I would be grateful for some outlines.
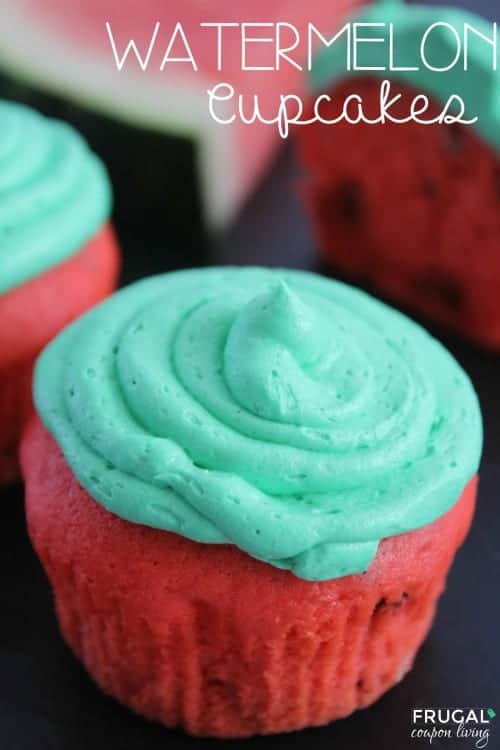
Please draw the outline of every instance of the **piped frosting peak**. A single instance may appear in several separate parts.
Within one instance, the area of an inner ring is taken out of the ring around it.
[[[59,444],[80,483],[108,510],[130,521],[179,533],[199,542],[233,544],[253,556],[309,580],[329,579],[365,570],[375,556],[380,539],[427,524],[448,510],[477,470],[482,441],[481,420],[476,396],[466,375],[444,348],[410,320],[353,288],[303,272],[224,268],[187,271],[151,278],[123,290],[65,330],[40,357],[35,378],[35,400],[42,419]]]

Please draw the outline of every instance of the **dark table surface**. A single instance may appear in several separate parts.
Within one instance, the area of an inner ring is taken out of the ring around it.
[[[498,582],[500,571],[500,512],[496,498],[500,481],[500,359],[429,327],[445,342],[471,376],[480,397],[485,421],[485,447],[477,512],[472,531],[458,555],[433,628],[408,677],[372,707],[324,728],[279,737],[251,739],[243,744],[257,750],[285,746],[291,750],[314,747],[336,750],[401,750],[429,746],[427,742],[410,739],[412,707],[494,707],[497,713],[488,747],[500,749],[500,602]],[[240,743],[194,739],[146,722],[98,691],[59,637],[47,581],[30,546],[25,529],[22,487],[1,492],[0,562],[0,750],[146,750],[236,746]],[[265,182],[247,206],[238,224],[220,241],[211,247],[209,256],[214,263],[247,263],[311,268],[328,273],[316,260],[311,233],[296,196],[301,181],[289,151],[285,149]],[[165,253],[151,249],[147,259],[124,237],[126,256],[124,281],[165,268]],[[434,741],[430,747],[457,750],[475,747],[471,740]],[[467,7],[494,15],[496,0],[469,1]],[[184,265],[182,255],[168,254],[172,267]]]

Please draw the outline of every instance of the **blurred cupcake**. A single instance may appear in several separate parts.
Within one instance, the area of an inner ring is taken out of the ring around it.
[[[77,133],[61,122],[46,120],[32,110],[0,100],[0,318],[2,323],[0,337],[0,484],[18,478],[17,447],[23,423],[31,406],[31,372],[36,357],[49,340],[69,322],[114,290],[118,269],[118,252],[115,237],[108,222],[111,205],[111,191],[104,168]]]
[[[410,669],[416,652],[429,629],[449,567],[472,519],[482,435],[479,407],[469,380],[445,349],[416,324],[353,288],[302,272],[223,268],[189,271],[152,278],[125,289],[69,327],[45,351],[36,367],[35,396],[40,417],[27,428],[22,449],[29,532],[53,587],[58,618],[64,638],[102,689],[143,715],[196,734],[229,737],[288,731],[332,721],[374,701]]]
[[[361,97],[365,117],[373,121],[381,114],[381,81],[390,80],[390,99],[400,97],[390,108],[390,115],[400,120],[408,117],[416,97],[428,96],[430,107],[420,118],[428,122],[442,115],[451,96],[458,94],[465,102],[465,120],[478,119],[474,126],[457,123],[424,125],[415,122],[374,124],[341,122],[334,125],[317,123],[298,132],[300,152],[307,174],[305,196],[322,253],[333,266],[354,279],[363,279],[376,289],[455,332],[490,347],[500,348],[500,306],[497,299],[500,280],[500,108],[490,45],[471,32],[468,37],[466,73],[462,57],[448,72],[430,72],[421,61],[420,44],[425,31],[435,23],[446,23],[462,34],[466,23],[490,39],[493,29],[482,18],[451,8],[433,8],[387,1],[366,8],[354,20],[376,26],[363,28],[363,36],[385,36],[386,44],[359,44],[359,65],[372,72],[346,72],[345,45],[340,43],[322,51],[315,59],[310,84],[314,99],[325,92],[332,100],[320,107],[325,120],[337,117],[350,94]],[[443,69],[454,58],[451,29],[440,26],[427,36],[426,61]],[[403,70],[387,71],[389,57],[387,24],[394,24],[394,65]],[[375,24],[386,24],[385,32]]]

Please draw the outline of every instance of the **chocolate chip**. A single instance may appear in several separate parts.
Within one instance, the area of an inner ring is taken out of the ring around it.
[[[454,311],[458,311],[464,306],[465,298],[463,286],[443,270],[435,269],[419,275],[414,278],[413,283],[414,287],[420,294],[429,298],[437,299],[447,308]]]
[[[401,597],[398,601],[390,602],[390,606],[397,608],[401,607],[405,601],[408,597],[408,593],[407,592],[403,592]]]
[[[334,199],[340,214],[349,224],[356,224],[361,220],[363,211],[362,208],[362,192],[359,183],[353,180],[346,180],[337,187],[336,194]]]
[[[464,147],[466,139],[466,134],[463,126],[458,123],[451,123],[451,124],[444,126],[443,129],[445,144],[451,151],[460,151]]]
[[[407,592],[403,592],[400,599],[393,601],[389,601],[383,596],[376,604],[374,608],[374,614],[387,607],[397,608],[401,607],[409,596]]]
[[[428,178],[423,181],[422,186],[422,191],[425,196],[431,198],[436,198],[439,193],[439,187],[437,183],[433,180]]]

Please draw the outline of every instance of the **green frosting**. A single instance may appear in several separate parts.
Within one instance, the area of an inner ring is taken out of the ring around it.
[[[330,579],[365,570],[375,556],[380,539],[427,524],[449,510],[477,469],[483,440],[478,401],[469,380],[449,353],[414,322],[355,289],[305,272],[222,268],[179,272],[147,279],[118,293],[66,329],[41,355],[35,375],[35,400],[44,423],[56,439],[78,480],[101,505],[129,521],[175,532],[204,543],[231,543],[257,558],[309,580]]]
[[[46,119],[32,110],[23,106],[0,100],[0,294],[4,293],[58,264],[82,248],[108,218],[111,210],[111,193],[109,181],[102,164],[89,150],[83,139],[70,127],[61,122]]]
[[[424,33],[433,23],[444,23],[453,27],[461,38],[462,56],[463,48],[464,24],[468,24],[491,40],[494,27],[479,16],[457,8],[407,4],[401,0],[386,0],[363,8],[350,19],[354,23],[385,23],[387,27],[360,27],[359,36],[365,38],[389,38],[388,24],[394,25],[393,67],[419,67],[418,71],[403,71],[389,70],[390,62],[389,43],[358,43],[358,66],[387,69],[366,71],[346,70],[347,42],[345,34],[330,47],[323,47],[314,59],[311,74],[311,83],[313,91],[323,93],[333,84],[350,76],[374,76],[383,79],[398,79],[412,85],[417,91],[431,95],[444,105],[452,95],[459,95],[465,103],[465,115],[466,119],[479,118],[474,127],[491,146],[500,150],[500,88],[498,83],[500,72],[500,45],[497,54],[497,71],[493,70],[493,47],[472,32],[468,33],[468,70],[464,72],[463,55],[452,69],[446,72],[435,72],[425,67],[421,60],[420,46]],[[430,32],[425,48],[428,63],[434,67],[446,67],[452,63],[457,47],[451,29],[441,26]]]

